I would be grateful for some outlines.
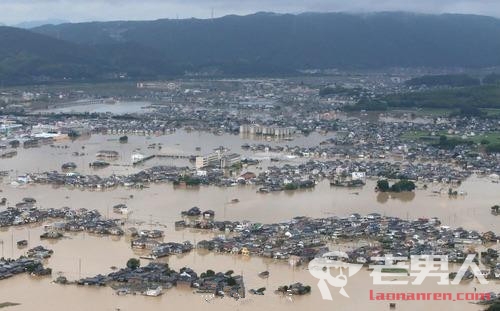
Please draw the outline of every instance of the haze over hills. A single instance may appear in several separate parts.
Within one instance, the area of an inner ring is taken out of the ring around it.
[[[28,31],[16,28],[2,26],[0,29],[0,36],[2,44],[0,46],[0,77],[3,83],[15,82],[24,83],[33,81],[44,76],[61,79],[67,76],[79,75],[87,75],[98,66],[99,60],[91,48],[41,35]]]
[[[486,67],[500,65],[500,20],[486,16],[446,14],[442,15],[430,15],[407,13],[376,13],[366,14],[322,13],[286,14],[259,13],[245,16],[227,16],[215,19],[98,22],[71,24],[47,25],[31,29],[30,40],[35,40],[39,43],[35,46],[24,39],[10,41],[9,45],[1,44],[0,76],[7,77],[6,68],[19,65],[16,60],[26,64],[26,57],[37,59],[31,68],[32,73],[23,70],[23,74],[34,76],[40,72],[39,63],[43,63],[43,73],[51,77],[48,64],[60,69],[69,68],[70,77],[109,77],[120,71],[132,77],[181,75],[185,72],[209,71],[213,73],[238,75],[295,73],[298,69],[332,68],[357,69],[396,67]],[[44,53],[46,49],[59,50],[60,57],[50,57]],[[15,30],[3,27],[0,38]],[[74,68],[86,69],[87,74],[78,76],[82,72]],[[70,47],[78,49],[78,53],[71,52]],[[7,62],[3,55],[11,55]]]
[[[25,21],[11,26],[13,27],[27,29],[38,27],[45,25],[57,25],[65,23],[68,23],[68,21],[59,19],[47,19],[45,20],[41,20]]]
[[[17,28],[0,26],[0,80],[2,85],[9,85],[71,80],[76,81],[103,80],[114,79],[123,74],[134,77],[151,78],[162,75],[169,76],[178,74],[182,71],[173,71],[176,65],[166,63],[162,54],[158,53],[152,49],[141,47],[134,43],[123,44],[119,43],[113,43],[102,46],[94,46],[74,43],[58,39]]]

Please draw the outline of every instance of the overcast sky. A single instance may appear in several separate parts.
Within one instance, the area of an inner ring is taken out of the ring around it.
[[[20,22],[51,19],[60,19],[75,22],[99,20],[140,20],[164,18],[187,18],[191,17],[204,18],[209,18],[213,8],[215,17],[231,14],[247,14],[259,11],[270,11],[284,13],[339,11],[357,12],[392,11],[406,11],[426,13],[465,13],[487,15],[500,17],[500,0],[0,0],[0,23],[12,25]]]

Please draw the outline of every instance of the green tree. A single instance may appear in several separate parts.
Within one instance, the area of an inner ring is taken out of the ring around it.
[[[377,181],[377,189],[382,192],[387,192],[389,189],[389,184],[387,180],[384,179],[382,180]]]
[[[135,258],[130,258],[127,262],[126,264],[127,268],[132,269],[130,270],[135,270],[140,267],[140,260]]]
[[[493,304],[486,309],[486,311],[500,311],[500,303],[495,303]]]
[[[416,187],[414,183],[412,181],[406,180],[400,180],[391,186],[390,189],[393,193],[394,192],[413,191]]]
[[[215,271],[209,269],[209,270],[206,271],[206,275],[207,277],[211,277],[215,275]]]

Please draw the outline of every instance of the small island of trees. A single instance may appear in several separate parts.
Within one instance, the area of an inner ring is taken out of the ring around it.
[[[498,302],[496,302],[494,303],[487,308],[486,311],[500,311],[500,303]]]
[[[200,186],[198,185],[202,184],[202,180],[198,178],[190,176],[183,176],[173,182],[174,186],[178,186],[184,184],[187,186]]]
[[[414,182],[404,179],[399,181],[395,183],[391,186],[387,180],[383,179],[384,180],[379,180],[377,183],[376,190],[382,192],[396,192],[413,191],[416,187],[414,183]]]
[[[126,264],[127,268],[132,269],[130,270],[135,270],[140,267],[140,260],[135,258],[130,258],[127,262]]]

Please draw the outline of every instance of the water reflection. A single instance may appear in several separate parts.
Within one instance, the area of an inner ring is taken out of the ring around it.
[[[64,106],[60,107],[41,110],[34,111],[34,113],[41,113],[45,114],[56,113],[108,113],[116,115],[128,114],[133,113],[149,113],[155,111],[151,106],[151,102],[133,101],[128,101],[109,103],[93,103],[91,104],[86,101],[82,101],[78,102],[70,103]]]
[[[378,192],[376,198],[377,202],[383,204],[389,201],[389,199],[396,200],[403,202],[410,202],[415,198],[416,194],[415,192],[406,192],[396,193],[382,192]]]

